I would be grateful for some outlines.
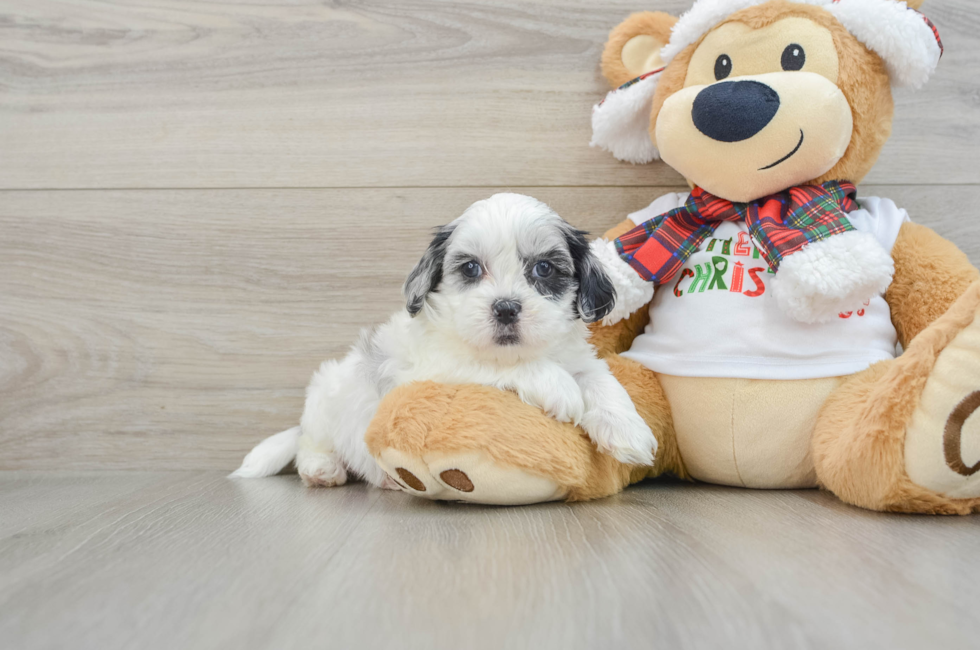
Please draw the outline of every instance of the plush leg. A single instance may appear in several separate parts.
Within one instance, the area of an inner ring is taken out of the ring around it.
[[[588,500],[616,494],[631,482],[666,472],[686,477],[675,443],[668,404],[653,373],[635,363],[615,356],[607,358],[611,369],[633,398],[638,411],[658,437],[659,451],[654,467],[629,467],[598,451],[577,427],[552,420],[540,410],[521,402],[515,394],[475,385],[456,386],[422,382],[396,388],[384,399],[365,436],[368,447],[383,469],[408,492],[424,498],[494,504],[522,504],[556,500]]]
[[[829,398],[819,418],[814,435],[814,458],[819,482],[846,502],[875,510],[943,514],[966,514],[980,510],[980,416],[971,417],[980,403],[980,284],[976,281],[952,305],[947,312],[919,332],[898,359],[879,363],[848,380]]]

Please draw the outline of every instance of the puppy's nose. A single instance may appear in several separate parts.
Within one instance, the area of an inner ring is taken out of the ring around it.
[[[698,94],[693,103],[692,116],[694,124],[699,131],[713,140],[730,143],[744,141],[756,135],[769,124],[779,110],[780,100],[778,93],[768,85],[752,80],[721,82],[708,86]]]
[[[497,300],[492,307],[493,316],[498,323],[505,325],[510,325],[517,321],[522,307],[520,302],[509,300]]]

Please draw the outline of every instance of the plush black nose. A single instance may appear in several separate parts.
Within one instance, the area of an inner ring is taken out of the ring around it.
[[[492,309],[495,320],[499,323],[505,325],[510,325],[517,321],[521,310],[521,303],[516,301],[508,300],[498,300],[493,305]]]
[[[769,124],[779,110],[780,103],[779,94],[768,85],[751,80],[717,83],[707,87],[698,94],[693,104],[692,112],[693,122],[697,129],[705,135],[717,141],[732,143],[746,140],[756,135]]]

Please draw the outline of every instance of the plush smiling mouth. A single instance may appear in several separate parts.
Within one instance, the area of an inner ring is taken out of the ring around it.
[[[800,131],[800,139],[798,143],[794,149],[787,155],[775,162],[765,167],[759,169],[759,171],[769,170],[779,165],[787,160],[796,154],[800,149],[804,141],[804,133],[802,129]]]

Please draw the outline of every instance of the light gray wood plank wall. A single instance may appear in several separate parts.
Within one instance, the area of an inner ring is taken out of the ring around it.
[[[607,31],[634,10],[659,9],[678,14],[690,7],[690,0],[609,0],[500,1],[374,0],[337,4],[306,0],[279,5],[262,2],[105,1],[3,0],[0,10],[0,153],[0,188],[297,187],[563,185],[660,185],[677,183],[680,177],[663,165],[629,166],[588,147],[590,107],[608,90],[597,69]],[[941,30],[947,50],[938,72],[924,92],[899,94],[895,134],[868,182],[895,184],[978,182],[977,144],[980,133],[980,60],[977,49],[980,19],[971,0],[927,1],[926,10]]]
[[[472,201],[508,188],[539,196],[576,224],[599,233],[682,180],[663,165],[630,166],[589,148],[589,110],[606,89],[597,67],[606,32],[631,11],[651,7],[680,13],[688,0],[663,0],[650,7],[633,1],[467,2],[240,2],[0,0],[0,468],[232,468],[251,443],[297,421],[305,382],[321,359],[341,354],[361,326],[381,321],[400,304],[399,285],[427,241],[430,227],[450,220]],[[919,94],[899,93],[894,137],[861,192],[889,196],[960,245],[979,263],[980,21],[969,0],[949,0],[925,5],[943,35],[947,50],[935,79]]]

